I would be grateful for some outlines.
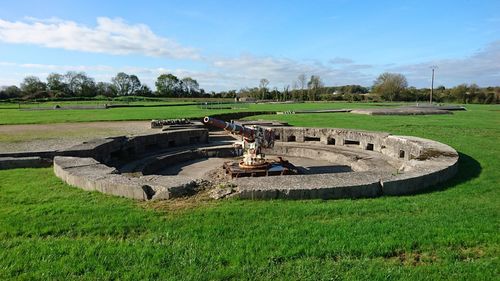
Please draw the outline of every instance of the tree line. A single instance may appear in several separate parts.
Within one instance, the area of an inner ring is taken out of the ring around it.
[[[205,95],[204,89],[200,89],[198,82],[191,77],[179,78],[172,74],[161,74],[157,79],[155,83],[156,89],[154,92],[146,85],[141,83],[140,79],[136,75],[120,72],[108,82],[97,82],[83,72],[68,71],[64,74],[54,73],[49,74],[45,82],[34,76],[28,76],[24,78],[19,87],[14,85],[0,88],[0,99],[24,99],[28,100],[46,98],[83,98],[100,96],[105,97],[130,96],[144,96],[149,97],[153,96],[164,97],[200,97]]]
[[[372,89],[372,93],[378,95],[382,99],[386,101],[408,101],[425,102],[430,100],[431,89],[427,88],[418,89],[415,87],[409,87],[406,79],[404,75],[395,73],[386,73],[381,74],[374,82]],[[437,102],[475,103],[492,104],[500,103],[500,87],[479,87],[476,83],[471,84],[463,84],[450,88],[443,86],[439,86],[433,90],[432,101]]]
[[[218,97],[227,98],[241,97],[239,98],[249,98],[257,100],[273,100],[284,101],[288,100],[303,101],[348,101],[352,102],[359,101],[373,102],[386,101],[425,102],[429,102],[431,89],[427,88],[423,88],[409,87],[406,77],[402,74],[385,72],[379,75],[371,87],[364,87],[360,85],[325,86],[320,77],[316,75],[308,77],[304,74],[299,75],[292,84],[292,88],[285,86],[281,90],[275,87],[271,89],[266,86],[270,84],[267,79],[262,79],[258,87],[240,89],[239,91],[234,90],[221,92],[214,94]],[[463,84],[449,88],[443,86],[439,86],[433,90],[433,102],[478,103],[482,103],[495,104],[500,102],[500,87],[480,87],[474,84]]]
[[[409,87],[405,76],[397,73],[381,73],[370,88],[359,85],[325,86],[320,76],[316,75],[308,76],[301,74],[292,82],[292,86],[286,85],[281,89],[269,87],[270,81],[264,78],[259,81],[259,86],[234,90],[207,93],[201,88],[196,80],[190,77],[179,78],[172,74],[162,74],[157,77],[154,91],[140,81],[136,75],[120,72],[108,82],[97,82],[82,72],[69,71],[65,74],[51,73],[44,82],[35,76],[26,76],[20,86],[10,86],[0,88],[0,99],[23,99],[28,100],[46,98],[87,98],[100,97],[109,98],[121,96],[172,97],[238,98],[242,100],[309,101],[393,101],[424,102],[429,101],[431,89],[424,88]],[[480,87],[475,84],[462,84],[451,88],[439,86],[434,89],[433,102],[480,103],[500,103],[500,87]]]

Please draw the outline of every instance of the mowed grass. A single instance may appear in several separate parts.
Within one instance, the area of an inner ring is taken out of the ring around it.
[[[149,106],[145,107],[136,107],[101,109],[57,110],[20,110],[16,108],[11,104],[0,108],[0,125],[11,124],[33,124],[94,121],[120,121],[161,119],[180,118],[189,118],[200,117],[222,113],[245,111],[277,111],[294,110],[327,109],[354,108],[375,106],[379,106],[382,104],[354,103],[305,103],[283,104],[250,104],[244,108],[232,109],[201,109],[196,105],[174,106],[163,107],[163,106],[154,107],[155,103],[136,103]],[[81,103],[73,102],[66,105],[77,105]],[[41,104],[42,108],[48,106]],[[164,103],[158,103],[155,105],[161,105]]]
[[[358,128],[431,138],[451,145],[461,153],[459,173],[455,179],[437,187],[437,191],[411,196],[353,200],[264,201],[226,200],[202,204],[195,208],[174,211],[160,208],[157,203],[142,203],[97,193],[89,193],[68,186],[55,177],[50,169],[21,169],[0,171],[0,279],[86,280],[109,279],[142,280],[146,279],[183,280],[245,279],[250,280],[499,280],[500,234],[499,152],[500,122],[498,106],[471,106],[468,111],[446,116],[368,116],[349,114],[324,114],[259,116],[254,118],[279,119],[303,126]]]
[[[73,110],[29,110],[7,109],[0,109],[0,125],[13,124],[36,124],[53,123],[76,122],[99,121],[118,121],[162,119],[179,118],[186,118],[199,117],[204,114],[214,114],[226,112],[236,112],[236,110],[202,110],[192,104],[187,106],[159,107],[139,107],[121,108]]]

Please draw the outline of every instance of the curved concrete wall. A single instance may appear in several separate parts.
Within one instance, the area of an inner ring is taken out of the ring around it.
[[[201,128],[194,129],[182,129],[167,131],[158,133],[134,136],[129,137],[123,136],[91,140],[64,150],[49,151],[27,152],[0,153],[0,158],[39,157],[45,159],[52,159],[56,156],[91,157],[103,163],[109,163],[121,157],[128,158],[155,150],[188,145],[203,144],[208,142],[208,130]]]
[[[165,199],[182,196],[191,188],[195,186],[194,180],[180,177],[160,178],[148,177],[130,178],[120,174],[112,165],[118,165],[123,161],[128,161],[146,153],[179,147],[204,144],[208,142],[208,131],[204,129],[183,129],[173,131],[130,137],[122,137],[93,140],[74,147],[58,156],[54,156],[54,174],[70,185],[91,191],[96,191],[140,200],[159,199]],[[171,159],[175,159],[176,152],[171,152],[164,155],[171,155]]]
[[[141,200],[147,200],[149,196],[147,192],[148,188],[144,185],[126,178],[118,174],[114,174],[116,170],[101,163],[92,158],[70,157],[56,156],[54,159],[54,174],[68,184],[88,191],[97,191],[118,196]]]
[[[142,154],[169,148],[183,146],[198,144],[203,144],[208,142],[208,131],[205,129],[180,129],[159,133],[126,137],[118,137],[114,138],[98,139],[75,146],[59,154],[62,156],[91,157],[103,163],[113,165],[117,165],[125,161],[129,161]]]
[[[354,169],[352,173],[281,176],[236,179],[237,196],[241,198],[256,199],[288,198],[293,199],[324,198],[322,199],[373,197],[384,195],[399,195],[416,193],[449,179],[457,173],[458,154],[453,148],[437,142],[416,137],[394,136],[387,133],[342,129],[317,128],[278,127],[274,129],[278,138],[274,149],[266,152],[285,155],[316,158],[338,162],[347,162],[364,158],[363,169]],[[219,153],[229,153],[230,147],[182,147],[187,145],[205,143],[208,138],[208,132],[204,129],[186,129],[151,135],[139,136],[132,138],[122,138],[99,140],[73,148],[72,152],[87,156],[73,157],[55,157],[54,162],[54,173],[69,184],[88,190],[93,190],[141,200],[173,198],[189,194],[197,185],[194,179],[177,176],[164,176],[148,175],[167,165],[176,164],[182,160],[215,155]],[[169,148],[174,146],[180,147],[159,155],[153,155],[142,160],[142,176],[132,178],[119,174],[115,168],[109,167],[120,160],[127,161],[137,154],[147,154],[150,149]],[[369,156],[380,153],[381,158],[392,159],[399,167],[388,166],[383,167]]]
[[[458,153],[452,148],[444,144],[430,140],[416,137],[404,136],[396,136],[386,133],[344,129],[322,128],[280,127],[274,129],[276,133],[276,147],[265,152],[281,155],[287,155],[322,159],[326,160],[331,159],[342,162],[349,161],[349,155],[334,152],[334,147],[346,147],[360,151],[378,152],[385,156],[393,159],[401,166],[392,172],[385,170],[377,170],[378,166],[371,163],[373,168],[368,171],[357,171],[349,173],[306,176],[302,175],[260,178],[247,178],[238,180],[239,198],[260,198],[264,199],[283,198],[297,199],[312,198],[321,198],[325,199],[340,198],[373,197],[383,195],[401,195],[412,194],[423,191],[434,185],[448,180],[456,174],[458,163]],[[316,149],[318,144],[322,144],[324,148]]]
[[[330,145],[356,147],[363,150],[372,150],[394,158],[409,160],[414,159],[425,160],[433,155],[432,151],[437,151],[437,153],[448,153],[452,156],[458,156],[455,150],[448,146],[434,141],[415,137],[397,136],[382,132],[374,132],[358,130],[331,128],[314,128],[292,127],[275,127],[276,142],[319,142],[326,145]]]

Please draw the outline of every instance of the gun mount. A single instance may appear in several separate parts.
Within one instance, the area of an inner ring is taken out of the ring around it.
[[[242,141],[236,145],[237,150],[243,150],[243,158],[238,164],[234,163],[231,164],[227,163],[223,167],[233,176],[244,176],[248,173],[250,176],[267,175],[271,175],[295,173],[296,168],[287,161],[282,159],[268,161],[262,151],[263,148],[273,148],[275,136],[272,129],[254,125],[247,127],[209,117],[205,117],[203,121],[205,124],[220,128],[242,137]]]
[[[227,122],[206,116],[203,121],[207,124],[220,128],[235,134],[242,136],[242,143],[239,144],[243,150],[243,160],[239,163],[240,168],[248,169],[261,168],[266,168],[269,164],[265,158],[265,154],[260,150],[263,148],[272,148],[274,145],[274,132],[270,129],[257,126],[246,127],[236,124]]]

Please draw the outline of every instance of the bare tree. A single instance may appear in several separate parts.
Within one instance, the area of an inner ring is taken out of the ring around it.
[[[264,78],[260,80],[260,83],[259,88],[261,92],[261,97],[263,101],[265,98],[266,93],[267,91],[267,87],[269,84],[269,80],[268,80]]]
[[[289,91],[290,85],[285,85],[283,88],[282,96],[282,100],[285,101],[288,99],[289,95]]]
[[[189,96],[194,96],[198,95],[199,91],[199,83],[194,79],[190,77],[186,77],[181,80],[185,89],[186,94]]]
[[[301,99],[304,99],[305,95],[304,94],[304,90],[306,86],[307,80],[307,78],[305,74],[300,74],[297,78],[297,84],[298,88],[300,88]]]

